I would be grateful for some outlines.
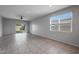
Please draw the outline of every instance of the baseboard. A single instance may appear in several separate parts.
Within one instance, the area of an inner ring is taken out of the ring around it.
[[[3,34],[3,36],[6,36],[15,34],[17,33],[13,33],[9,34]]]
[[[5,36],[17,34],[18,33],[13,33],[9,34],[3,34],[3,36]]]
[[[54,41],[64,44],[75,47],[79,48],[79,47],[74,45],[63,42],[55,40],[56,39],[53,39],[43,36],[35,34],[31,34],[34,35],[40,37],[47,39],[53,40]]]

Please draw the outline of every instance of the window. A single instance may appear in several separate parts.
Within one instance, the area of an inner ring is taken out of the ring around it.
[[[50,31],[57,31],[68,32],[72,32],[72,12],[68,12],[70,13],[65,13],[60,15],[54,16],[50,18]]]

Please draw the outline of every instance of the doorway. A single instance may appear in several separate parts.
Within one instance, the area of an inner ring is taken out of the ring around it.
[[[25,25],[23,24],[16,24],[16,33],[24,33],[25,31]]]

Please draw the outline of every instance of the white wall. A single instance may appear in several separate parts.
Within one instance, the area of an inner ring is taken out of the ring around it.
[[[0,16],[0,37],[2,37],[2,18]]]
[[[11,19],[3,18],[3,35],[11,34],[15,34],[16,32],[16,24],[18,23],[25,24],[25,30],[27,33],[27,22],[18,20]]]
[[[53,13],[49,15],[38,19],[31,22],[31,33],[34,34],[46,37],[56,40],[62,42],[76,46],[78,46],[79,48],[79,6],[72,6],[68,8],[66,8],[64,9]],[[72,26],[73,26],[72,28],[72,32],[61,32],[51,31],[49,30],[50,22],[49,23],[50,16],[58,15],[59,14],[66,13],[67,12],[73,12],[73,22]]]

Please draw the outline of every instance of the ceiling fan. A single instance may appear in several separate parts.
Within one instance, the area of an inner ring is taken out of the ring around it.
[[[17,16],[18,20],[26,20],[25,16],[19,15]]]
[[[23,16],[20,16],[20,19],[23,20]]]
[[[21,15],[17,15],[17,19],[19,20],[23,20],[24,18],[25,17]]]

